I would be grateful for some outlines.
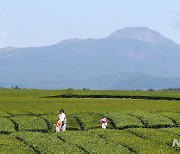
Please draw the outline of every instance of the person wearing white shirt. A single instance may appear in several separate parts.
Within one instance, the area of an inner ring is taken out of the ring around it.
[[[61,125],[61,131],[66,131],[66,116],[63,109],[60,109],[60,114],[58,116],[58,121],[60,121]]]

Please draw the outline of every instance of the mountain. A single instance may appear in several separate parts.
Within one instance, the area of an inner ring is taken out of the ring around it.
[[[180,87],[180,77],[156,77],[141,73],[135,72],[137,73],[129,72],[122,72],[120,73],[119,73],[111,75],[103,75],[98,77],[83,81],[74,81],[70,83],[66,83],[66,87],[68,84],[68,87],[75,87],[79,89],[87,88],[92,89],[119,90],[147,90],[151,89],[158,90],[165,89],[168,87],[172,87],[176,88]]]
[[[0,49],[0,87],[11,87],[16,85],[29,88],[57,89],[60,88],[83,88],[81,87],[96,89],[118,89],[118,87],[123,87],[123,89],[135,89],[140,84],[133,85],[132,81],[137,81],[143,77],[155,83],[158,81],[157,78],[166,79],[168,78],[167,82],[173,82],[178,84],[179,80],[174,80],[175,77],[180,77],[180,45],[177,44],[161,35],[157,32],[145,27],[130,27],[118,30],[109,35],[107,38],[97,39],[71,39],[62,41],[53,45],[41,47],[15,48],[10,48],[10,50]],[[173,84],[167,84],[160,82],[159,87],[167,86],[166,88],[174,88],[168,86],[176,86]],[[142,89],[148,84],[153,86],[153,85],[143,81]]]
[[[155,77],[144,74],[145,75],[138,75],[134,77],[130,77],[124,80],[119,82],[120,83],[116,83],[110,87],[106,88],[108,89],[112,89],[127,90],[139,90],[137,89],[144,90],[153,89],[157,90],[166,89],[168,86],[169,88],[172,87],[176,88],[180,87],[180,77],[162,78],[164,77]]]
[[[171,40],[166,38],[161,35],[156,31],[154,31],[150,29],[147,27],[126,27],[128,28],[120,29],[116,31],[111,34],[110,34],[109,38],[115,38],[119,39],[120,38],[135,39],[151,43],[154,43],[167,46],[168,45],[176,45],[174,44],[176,43]]]

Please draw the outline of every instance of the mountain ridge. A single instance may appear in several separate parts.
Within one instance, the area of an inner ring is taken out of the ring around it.
[[[122,72],[141,72],[150,76],[161,77],[180,77],[180,46],[168,39],[165,40],[170,42],[165,44],[161,41],[156,43],[133,38],[122,38],[106,37],[108,38],[96,39],[73,39],[65,40],[53,45],[39,47],[15,48],[8,52],[0,52],[0,69],[1,73],[0,80],[3,81],[0,85],[2,87],[18,85],[23,85],[29,87],[40,87],[47,88],[45,87],[67,88],[71,87],[74,88],[83,87],[80,85],[87,85],[90,80],[100,76],[116,74]],[[104,80],[99,87],[103,88],[110,87],[102,84],[107,84],[108,81]],[[118,75],[116,84],[111,80],[115,85],[120,83],[120,78]],[[96,88],[97,83],[92,82],[92,87]],[[148,29],[152,34],[157,33]],[[164,36],[158,36],[163,40]],[[174,88],[172,87],[163,87],[166,88]],[[144,87],[146,87],[146,83],[144,83]],[[130,29],[134,31],[134,28]],[[137,31],[133,32],[137,34]]]

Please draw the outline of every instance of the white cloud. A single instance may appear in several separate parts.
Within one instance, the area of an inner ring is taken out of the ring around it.
[[[7,38],[7,33],[5,31],[1,31],[0,29],[0,47],[5,45],[3,44],[6,42]]]
[[[0,20],[2,20],[6,18],[6,16],[2,15],[0,15]]]
[[[180,31],[180,10],[177,14],[177,17],[174,21],[172,27],[176,29],[179,29]]]
[[[0,30],[0,40],[5,40],[3,39],[7,38],[7,33],[3,31]]]
[[[177,19],[176,19],[173,24],[172,27],[176,29],[179,29],[180,31],[180,18],[179,20]]]

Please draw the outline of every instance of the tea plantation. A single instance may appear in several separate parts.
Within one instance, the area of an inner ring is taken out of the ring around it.
[[[180,153],[180,146],[172,147],[173,140],[176,139],[180,142],[180,92],[175,92],[153,91],[149,92],[145,91],[110,91],[76,90],[71,89],[59,90],[44,90],[0,89],[0,153],[8,154],[35,153],[39,154],[54,153],[58,154],[65,153],[69,154],[84,153],[99,153],[105,154],[109,153],[120,154],[171,154]],[[67,117],[67,131],[56,133],[53,124],[56,122],[60,107],[63,108]],[[108,118],[108,125],[107,129],[101,129],[100,119],[104,117]]]

